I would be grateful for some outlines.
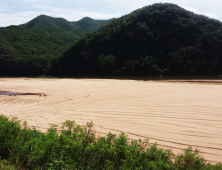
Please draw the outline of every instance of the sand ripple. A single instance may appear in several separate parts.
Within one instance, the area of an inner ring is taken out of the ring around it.
[[[181,150],[189,146],[199,149],[205,159],[214,163],[221,162],[222,158],[222,88],[221,84],[186,83],[146,81],[124,80],[75,79],[21,79],[0,79],[0,91],[7,91],[25,93],[43,93],[48,96],[0,96],[0,113],[10,117],[17,117],[21,120],[26,120],[28,124],[44,131],[51,125],[59,125],[66,120],[74,120],[80,124],[84,124],[88,121],[93,121],[96,125],[96,129],[99,133],[104,134],[110,131],[117,133],[123,131],[127,133],[130,138],[149,138],[151,143],[157,142],[160,147],[172,149],[176,152],[181,152]]]

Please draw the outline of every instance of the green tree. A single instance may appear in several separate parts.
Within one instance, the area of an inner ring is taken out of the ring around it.
[[[115,66],[115,56],[111,55],[106,56],[102,55],[99,55],[98,57],[98,61],[101,72],[102,70],[104,73],[108,73],[112,72],[112,71]]]

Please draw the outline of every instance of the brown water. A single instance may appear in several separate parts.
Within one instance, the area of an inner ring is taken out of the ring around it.
[[[21,79],[0,79],[0,91],[10,91],[22,93],[43,93],[48,96],[0,96],[0,113],[10,117],[18,117],[18,119],[27,121],[29,125],[33,126],[45,132],[49,126],[54,125],[58,126],[66,120],[74,120],[80,124],[84,124],[88,121],[92,120],[95,124],[95,128],[99,135],[105,134],[110,131],[114,133],[125,132],[132,138],[136,139],[141,138],[149,138],[151,143],[157,142],[159,147],[173,149],[174,152],[179,153],[186,147],[191,146],[200,150],[201,155],[210,162],[215,163],[222,162],[222,86],[219,80],[195,81],[195,83],[182,82],[177,80],[153,81],[105,79]]]

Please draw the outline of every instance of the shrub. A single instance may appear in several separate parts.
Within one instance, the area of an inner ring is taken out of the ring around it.
[[[0,158],[0,168],[3,169],[39,169],[110,169],[129,169],[168,170],[213,169],[217,170],[222,169],[222,165],[220,164],[214,165],[206,164],[204,159],[200,157],[197,150],[193,151],[193,148],[187,148],[184,153],[176,156],[169,150],[157,148],[157,144],[151,145],[146,138],[146,140],[130,140],[123,132],[118,136],[109,132],[106,136],[98,137],[93,129],[93,123],[89,122],[85,125],[78,125],[73,121],[67,121],[63,123],[60,131],[53,125],[45,134],[33,128],[32,129],[28,127],[25,121],[21,126],[21,122],[14,118],[10,120],[4,116],[0,116]]]

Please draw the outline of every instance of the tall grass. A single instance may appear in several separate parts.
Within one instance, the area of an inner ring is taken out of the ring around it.
[[[136,169],[159,170],[189,170],[198,169],[209,170],[213,169],[217,170],[222,169],[222,164],[213,165],[209,164],[199,155],[198,151],[191,148],[186,149],[183,154],[177,155],[173,154],[172,151],[164,149],[159,149],[156,144],[149,144],[148,140],[130,140],[123,132],[118,136],[109,132],[106,136],[98,137],[93,130],[93,123],[90,122],[85,125],[78,125],[73,121],[67,121],[62,124],[60,132],[54,125],[48,129],[47,133],[43,133],[33,128],[32,129],[28,127],[26,122],[22,124],[15,118],[10,120],[4,116],[0,116],[0,169],[31,169],[62,169],[66,170],[73,169],[81,170],[96,169],[117,169]]]

